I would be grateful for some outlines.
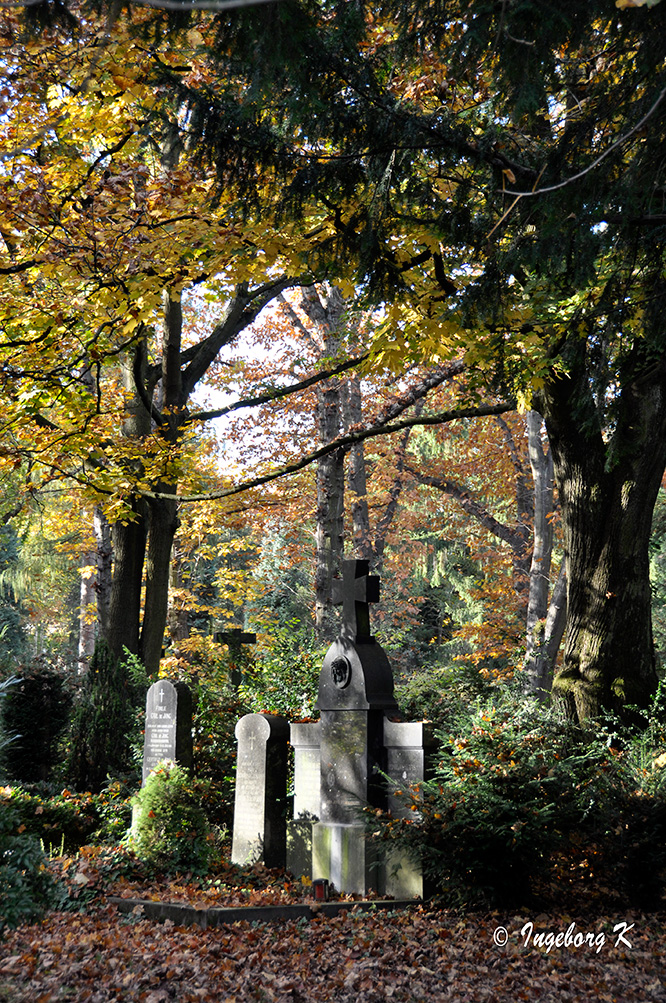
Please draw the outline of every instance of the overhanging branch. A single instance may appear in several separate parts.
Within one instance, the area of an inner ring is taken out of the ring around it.
[[[363,363],[368,357],[369,352],[349,360],[332,369],[320,372],[302,381],[277,390],[267,392],[252,398],[243,399],[225,407],[211,411],[194,413],[190,417],[190,422],[206,421],[222,417],[239,409],[258,406],[278,400],[340,374]]]
[[[268,483],[301,470],[325,456],[341,448],[352,446],[371,438],[394,433],[411,427],[443,424],[451,421],[506,413],[516,409],[516,401],[512,399],[498,404],[449,410],[431,415],[405,419],[400,421],[350,432],[335,439],[298,460],[229,488],[200,494],[183,495],[146,491],[141,492],[142,496],[151,499],[166,499],[181,502],[192,502],[216,500],[232,496]]]

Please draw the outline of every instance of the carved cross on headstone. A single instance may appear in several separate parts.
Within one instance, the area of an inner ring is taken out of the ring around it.
[[[242,681],[242,673],[238,664],[241,654],[243,645],[256,643],[256,633],[250,632],[245,632],[240,628],[233,628],[227,631],[216,632],[214,636],[216,643],[227,644],[229,648],[231,675],[231,682],[234,687],[238,687]]]
[[[379,602],[380,586],[380,577],[369,575],[369,562],[365,560],[343,560],[342,565],[342,579],[333,579],[333,603],[343,607],[342,614],[341,636],[358,643],[369,643],[372,639],[370,632],[369,603]]]

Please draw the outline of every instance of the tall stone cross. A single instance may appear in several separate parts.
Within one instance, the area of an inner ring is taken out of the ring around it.
[[[370,632],[369,604],[380,601],[380,577],[369,575],[369,561],[352,559],[342,561],[342,578],[333,579],[333,593],[332,600],[335,605],[342,605],[342,616],[341,635],[353,642],[368,643],[373,639]]]
[[[245,632],[240,628],[231,628],[231,630],[215,633],[215,638],[216,643],[220,643],[227,644],[229,648],[231,672],[231,681],[233,686],[237,688],[242,683],[242,673],[238,664],[240,659],[243,644],[256,644],[256,633],[250,632]]]

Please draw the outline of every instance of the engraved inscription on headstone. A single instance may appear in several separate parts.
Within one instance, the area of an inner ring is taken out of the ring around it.
[[[170,759],[191,769],[192,763],[192,704],[190,692],[187,686],[182,683],[174,684],[166,680],[159,680],[149,688],[146,701],[145,733],[144,744],[142,786],[150,773],[162,759]]]

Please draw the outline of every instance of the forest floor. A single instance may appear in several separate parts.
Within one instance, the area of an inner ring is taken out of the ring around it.
[[[601,1001],[605,1003],[666,1003],[666,913],[623,910],[589,889],[578,908],[461,913],[429,904],[402,909],[365,912],[355,911],[353,900],[340,915],[261,922],[242,921],[207,929],[145,920],[139,910],[122,915],[107,897],[144,898],[208,907],[302,902],[310,891],[284,874],[257,867],[240,882],[223,873],[209,889],[186,879],[143,882],[113,879],[96,888],[96,859],[85,855],[74,861],[60,861],[58,866],[84,907],[81,911],[49,912],[42,922],[9,931],[0,943],[0,1003],[189,1003],[338,1001],[344,1003],[471,1001]]]

